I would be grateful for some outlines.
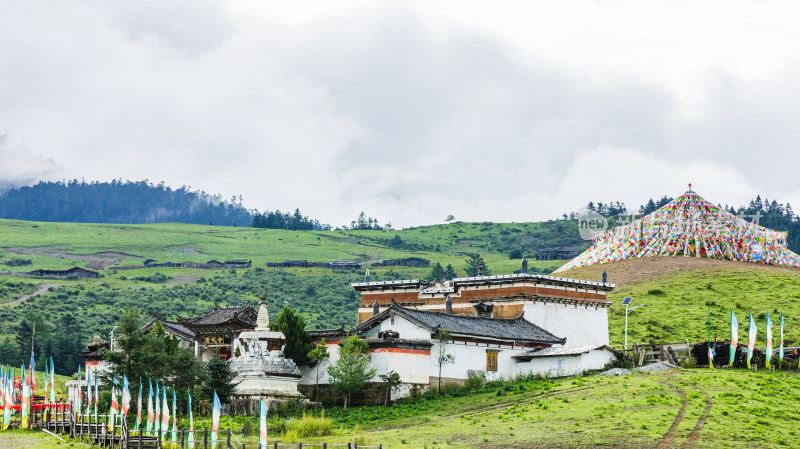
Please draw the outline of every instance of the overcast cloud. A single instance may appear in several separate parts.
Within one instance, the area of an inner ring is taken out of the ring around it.
[[[636,207],[651,197],[682,194],[688,182],[713,203],[741,204],[759,193],[799,205],[798,173],[800,30],[794,22],[800,10],[793,2],[492,2],[408,2],[128,1],[25,1],[0,2],[0,146],[0,189],[44,179],[148,179],[229,196],[242,194],[247,208],[288,210],[299,206],[304,213],[334,225],[349,223],[361,211],[398,226],[436,223],[451,213],[461,220],[524,221],[552,218],[592,201],[622,201]]]

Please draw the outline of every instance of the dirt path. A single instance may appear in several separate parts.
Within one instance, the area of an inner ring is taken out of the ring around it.
[[[657,445],[657,449],[667,449],[669,446],[674,436],[675,432],[685,416],[686,409],[688,404],[688,400],[686,395],[683,391],[666,381],[658,381],[661,383],[671,388],[677,392],[682,399],[682,405],[680,410],[669,430]]]
[[[703,393],[706,398],[706,406],[701,417],[695,427],[682,447],[685,449],[689,449],[694,446],[695,442],[699,439],[700,432],[708,418],[713,405],[713,402],[710,396],[704,392]]]
[[[60,285],[55,283],[44,283],[40,284],[36,291],[32,293],[21,295],[18,299],[8,302],[0,304],[0,306],[8,306],[18,304],[23,302],[27,300],[40,295],[47,291],[51,287],[56,287]]]

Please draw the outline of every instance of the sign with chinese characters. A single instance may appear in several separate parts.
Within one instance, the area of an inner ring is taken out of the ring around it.
[[[225,344],[224,337],[220,335],[208,335],[210,336],[205,336],[203,340],[203,344],[207,345],[224,344]]]

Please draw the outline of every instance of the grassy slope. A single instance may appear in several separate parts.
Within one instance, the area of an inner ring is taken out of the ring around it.
[[[348,419],[338,419],[340,409],[329,410],[326,416],[335,416],[337,427],[331,436],[299,439],[305,444],[353,442],[395,448],[574,448],[604,446],[631,448],[654,448],[668,438],[664,447],[727,448],[767,448],[793,446],[798,437],[800,420],[795,404],[800,398],[800,381],[795,373],[762,371],[694,369],[619,377],[592,376],[585,378],[543,380],[507,386],[497,395],[497,389],[462,397],[426,400],[389,407],[368,407],[351,409]],[[271,430],[269,441],[279,438],[292,439]],[[257,442],[254,434],[242,439],[248,446]]]
[[[662,257],[649,259],[630,260],[575,269],[559,273],[560,276],[589,280],[600,280],[603,268],[608,272],[608,281],[619,285],[608,298],[616,304],[611,307],[609,316],[612,345],[621,346],[624,338],[624,306],[619,305],[624,297],[633,296],[632,305],[647,304],[629,315],[629,342],[657,342],[700,341],[707,338],[707,309],[711,314],[711,332],[720,340],[729,338],[730,309],[733,309],[739,322],[739,337],[746,340],[748,309],[752,309],[759,330],[758,345],[763,346],[766,311],[773,316],[775,347],[779,333],[779,313],[783,311],[785,318],[785,339],[787,346],[800,343],[800,270],[794,269],[736,262],[680,257]]]

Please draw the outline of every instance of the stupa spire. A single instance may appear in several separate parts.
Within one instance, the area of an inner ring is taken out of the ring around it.
[[[261,291],[261,299],[258,311],[256,322],[256,330],[268,330],[269,326],[269,315],[267,306],[266,293]]]

